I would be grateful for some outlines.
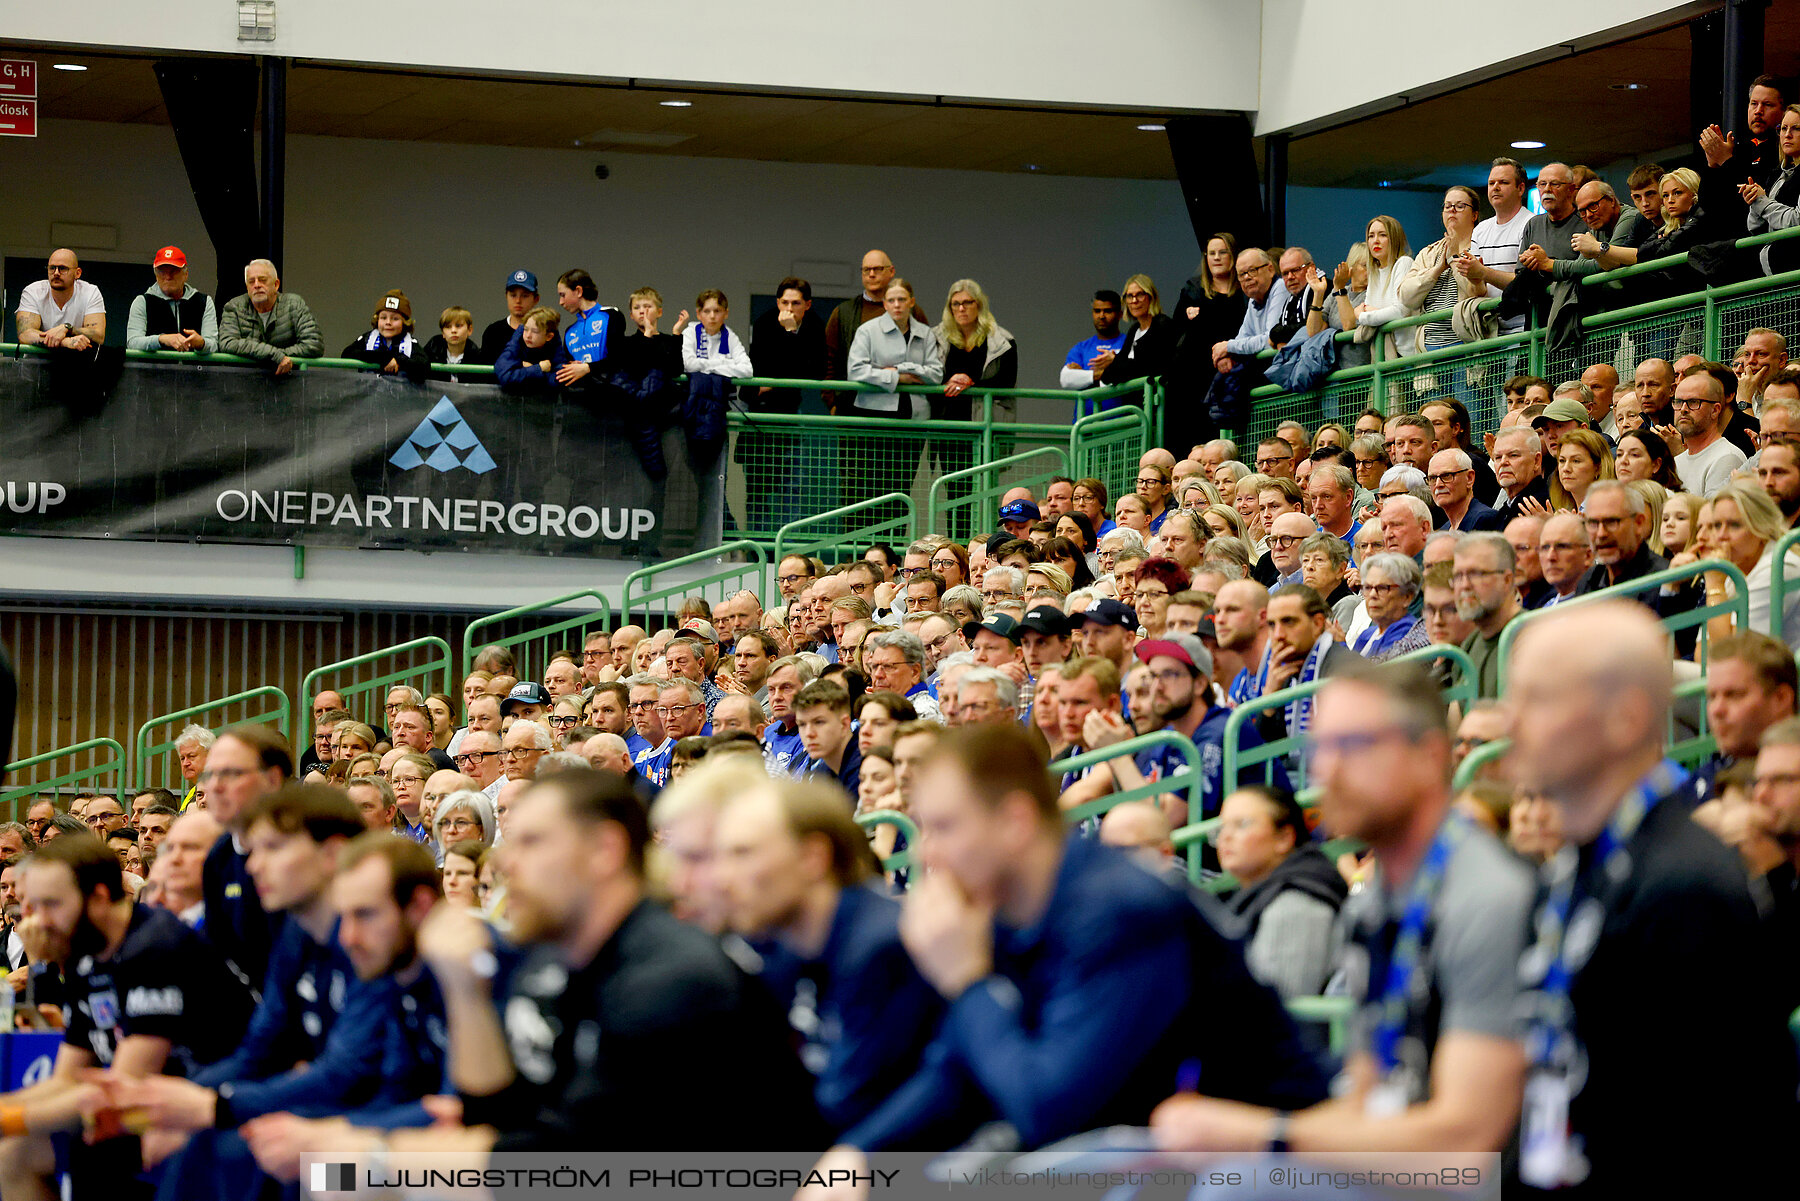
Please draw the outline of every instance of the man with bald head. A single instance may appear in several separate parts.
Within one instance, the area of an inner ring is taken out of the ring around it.
[[[847,379],[848,354],[857,329],[864,323],[884,314],[884,294],[896,275],[894,264],[886,252],[872,248],[862,258],[860,272],[862,286],[860,295],[843,302],[835,309],[826,323],[824,334],[827,352],[827,379],[839,380]],[[856,394],[827,394],[834,411],[850,407]],[[915,302],[912,315],[914,320],[929,323],[927,316]]]
[[[107,325],[105,301],[98,287],[81,279],[82,271],[78,257],[69,248],[55,250],[47,260],[46,278],[27,285],[21,292],[15,320],[19,343],[72,352],[88,352],[105,341]]]
[[[1671,405],[1674,392],[1675,374],[1669,362],[1660,358],[1648,358],[1638,364],[1633,375],[1633,389],[1639,400],[1645,424],[1651,426],[1673,426],[1674,420]]]
[[[1738,857],[1691,819],[1693,781],[1663,753],[1674,685],[1665,631],[1641,606],[1603,601],[1546,617],[1523,630],[1509,667],[1507,696],[1517,784],[1557,805],[1572,857],[1562,873],[1540,882],[1533,948],[1520,960],[1529,1047],[1537,1048],[1525,1094],[1519,1171],[1524,1184],[1540,1188],[1581,1185],[1589,1196],[1657,1196],[1670,1180],[1705,1173],[1727,1195],[1748,1195],[1775,1179],[1795,1125],[1796,1061],[1756,904]],[[1679,1106],[1681,1137],[1644,1156],[1642,1133],[1666,1119],[1671,1104]],[[1682,1055],[1660,1054],[1672,1029],[1681,1031]]]
[[[763,609],[755,593],[743,589],[715,605],[712,612],[712,624],[718,637],[721,654],[732,653],[737,639],[744,632],[761,628]]]
[[[1684,448],[1675,458],[1675,467],[1684,489],[1699,496],[1708,496],[1728,482],[1733,472],[1747,461],[1747,454],[1724,436],[1724,427],[1735,399],[1735,391],[1727,392],[1719,378],[1698,366],[1686,372],[1675,386],[1676,425]]]
[[[1608,363],[1597,363],[1585,368],[1580,381],[1589,388],[1593,400],[1588,409],[1594,425],[1605,437],[1616,442],[1619,432],[1613,412],[1614,401],[1619,382],[1618,371]]]
[[[1568,600],[1581,593],[1584,581],[1593,564],[1592,543],[1582,514],[1571,512],[1558,512],[1543,521],[1538,544],[1538,560],[1548,592],[1534,607],[1549,608]]]

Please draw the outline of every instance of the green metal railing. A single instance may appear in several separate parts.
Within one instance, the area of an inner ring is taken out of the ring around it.
[[[1355,999],[1347,995],[1321,996],[1288,998],[1285,1003],[1288,1012],[1298,1022],[1325,1024],[1328,1028],[1329,1047],[1332,1054],[1341,1056],[1348,1047],[1348,1024],[1355,1011]]]
[[[1784,628],[1784,618],[1788,593],[1795,586],[1788,578],[1789,563],[1788,554],[1800,549],[1800,529],[1795,529],[1782,536],[1775,544],[1772,551],[1770,594],[1770,627],[1767,633],[1786,644],[1787,640]],[[1800,560],[1796,560],[1793,566],[1796,570],[1796,576],[1800,578]]]
[[[812,555],[825,550],[863,552],[877,543],[890,543],[899,547],[914,540],[917,531],[915,503],[909,494],[889,492],[871,498],[787,523],[777,532],[770,561],[778,567],[783,558],[793,554]],[[851,520],[862,516],[860,525]]]
[[[1582,342],[1573,349],[1550,351],[1547,332],[1532,321],[1526,330],[1481,341],[1395,358],[1385,357],[1384,334],[1450,320],[1451,309],[1422,313],[1384,325],[1370,343],[1371,363],[1337,371],[1311,392],[1296,395],[1271,384],[1253,390],[1251,416],[1239,441],[1271,436],[1279,422],[1293,417],[1310,425],[1329,418],[1348,421],[1370,403],[1385,412],[1415,411],[1435,396],[1455,396],[1469,407],[1474,428],[1494,428],[1501,415],[1501,382],[1521,370],[1559,380],[1577,378],[1584,367],[1596,361],[1610,362],[1628,379],[1636,362],[1652,356],[1670,360],[1691,350],[1716,359],[1756,324],[1786,329],[1800,322],[1800,272],[1790,272],[1588,314],[1581,319]],[[1579,286],[1615,301],[1623,282],[1646,275],[1686,268],[1686,253],[1581,277]],[[1740,250],[1800,238],[1800,228],[1738,239]],[[1352,341],[1353,333],[1343,332],[1335,337],[1340,347]],[[1478,307],[1493,312],[1499,301],[1490,299]],[[1267,350],[1257,357],[1266,360],[1274,356]]]
[[[1236,787],[1244,772],[1263,766],[1263,783],[1273,783],[1277,762],[1286,764],[1290,781],[1297,792],[1305,788],[1304,734],[1293,731],[1282,737],[1247,748],[1243,746],[1243,729],[1265,713],[1278,711],[1294,701],[1314,696],[1329,680],[1321,679],[1247,701],[1232,711],[1225,727],[1222,776],[1227,788]],[[1455,701],[1466,706],[1478,696],[1479,684],[1471,658],[1457,646],[1434,644],[1389,660],[1395,663],[1448,662],[1456,673],[1451,683],[1443,687],[1442,696],[1446,704]]]
[[[1150,800],[1170,793],[1184,797],[1187,802],[1189,823],[1199,821],[1204,789],[1200,772],[1201,756],[1191,739],[1171,730],[1163,729],[1150,732],[1111,746],[1089,751],[1051,764],[1051,770],[1058,774],[1078,774],[1089,768],[1123,758],[1134,758],[1139,752],[1164,747],[1174,748],[1184,759],[1184,767],[1171,776],[1129,789],[1117,790],[1094,800],[1064,810],[1063,817],[1071,824],[1103,816],[1118,804],[1135,800]],[[1189,877],[1196,882],[1200,879],[1201,858],[1197,855],[1189,857]]]
[[[910,869],[917,865],[917,852],[919,837],[916,823],[905,814],[894,810],[874,810],[856,815],[855,820],[864,830],[883,825],[892,826],[899,830],[905,841],[905,847],[882,859],[881,864],[884,873]]]
[[[397,684],[408,684],[424,692],[439,691],[455,697],[451,674],[454,665],[451,648],[442,638],[429,635],[314,669],[304,676],[293,711],[311,715],[310,700],[319,690],[322,681],[345,698],[348,711],[363,716],[365,720],[382,721],[375,715],[384,714],[385,690]],[[420,662],[414,662],[368,679],[342,683],[332,679],[336,675],[355,672],[387,659],[416,655],[424,650],[436,652]],[[351,697],[371,697],[370,702],[359,707],[350,703]]]
[[[1688,765],[1703,761],[1716,752],[1716,740],[1707,728],[1704,672],[1711,648],[1707,624],[1716,617],[1730,616],[1739,630],[1749,630],[1748,589],[1743,572],[1724,560],[1708,559],[1654,573],[1620,585],[1577,596],[1551,609],[1529,611],[1504,629],[1497,651],[1498,684],[1503,695],[1512,656],[1521,632],[1535,622],[1580,606],[1608,600],[1631,600],[1670,584],[1680,585],[1714,571],[1723,574],[1734,584],[1733,595],[1724,600],[1700,605],[1662,618],[1660,624],[1673,636],[1690,629],[1698,629],[1694,661],[1701,669],[1695,678],[1677,680],[1674,686],[1667,750],[1669,757]],[[1676,723],[1680,712],[1698,710],[1697,733],[1683,736]]]
[[[110,751],[110,757],[87,767],[69,770],[47,779],[13,786],[0,790],[0,805],[4,806],[10,820],[19,820],[18,803],[21,799],[56,790],[70,784],[79,784],[112,774],[112,787],[103,789],[123,801],[126,782],[127,761],[125,750],[115,739],[98,738],[46,752],[6,765],[5,774],[10,779],[20,772],[59,760],[100,751]]]
[[[585,589],[567,595],[527,604],[472,620],[464,630],[462,669],[465,675],[472,670],[479,646],[495,645],[514,651],[520,681],[539,679],[552,651],[563,648],[550,646],[551,639],[572,632],[576,634],[575,663],[580,667],[579,642],[590,630],[608,631],[613,610],[607,598],[596,589]],[[564,609],[583,601],[590,602],[579,614],[545,625],[507,634],[495,633],[496,628],[542,613]],[[535,665],[538,674],[531,674]]]
[[[217,727],[205,722],[214,733],[228,725],[241,723],[272,724],[293,745],[293,733],[289,699],[281,690],[272,686],[261,686],[165,715],[154,717],[143,723],[137,733],[131,774],[140,789],[153,787],[152,764],[158,758],[164,758],[162,780],[176,782],[166,785],[179,792],[179,771],[171,772],[167,760],[174,752],[180,724],[262,698],[269,699],[272,707],[264,711],[220,722]],[[167,739],[154,743],[150,740],[152,729],[166,725],[178,726]],[[297,764],[304,746],[294,748],[294,757]]]
[[[927,506],[927,528],[965,542],[980,532],[995,528],[995,517],[1002,495],[1013,487],[1031,487],[1036,495],[1042,495],[1042,489],[1055,474],[1069,474],[1070,453],[1060,446],[1042,446],[938,477],[930,484]],[[1052,464],[1030,474],[1012,474],[1002,478],[1001,471],[1042,459],[1050,459]]]
[[[626,579],[622,587],[620,614],[622,621],[635,621],[640,613],[647,621],[658,603],[701,595],[714,604],[744,590],[751,591],[761,599],[770,587],[768,550],[762,543],[741,539],[703,551],[634,571]],[[658,587],[656,580],[681,569],[709,564],[716,565],[716,570]],[[742,555],[742,562],[727,562],[728,557]]]
[[[1460,793],[1478,778],[1482,769],[1505,758],[1513,746],[1510,739],[1500,738],[1473,749],[1457,767],[1452,780],[1452,794]]]
[[[1106,485],[1110,498],[1132,490],[1139,461],[1145,449],[1155,443],[1156,417],[1138,406],[1122,406],[1105,412],[1098,412],[1078,418],[1070,434],[1072,475],[1078,478],[1096,478]]]

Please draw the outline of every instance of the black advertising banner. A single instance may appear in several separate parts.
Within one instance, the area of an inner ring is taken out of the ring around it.
[[[606,557],[667,556],[718,544],[721,513],[699,521],[697,483],[678,427],[663,434],[669,480],[654,484],[642,469],[627,432],[616,416],[578,398],[523,398],[505,394],[491,383],[412,383],[371,373],[315,369],[280,378],[246,367],[131,362],[103,400],[73,399],[42,358],[0,359],[0,532],[19,534]],[[707,495],[723,494],[716,479]]]

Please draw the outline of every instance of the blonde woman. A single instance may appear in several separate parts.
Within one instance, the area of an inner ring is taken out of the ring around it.
[[[1344,261],[1339,264],[1334,273],[1331,297],[1335,299],[1337,320],[1333,323],[1336,328],[1353,331],[1358,328],[1357,309],[1367,301],[1371,262],[1367,244],[1359,241],[1351,245]],[[1339,369],[1369,364],[1373,355],[1367,343],[1353,340],[1338,343]]]
[[[1130,276],[1122,290],[1126,311],[1126,340],[1115,356],[1103,351],[1096,361],[1105,361],[1095,374],[1101,385],[1114,385],[1147,376],[1164,375],[1173,359],[1176,347],[1175,323],[1162,311],[1156,286],[1150,277],[1141,273]]]
[[[1549,482],[1550,507],[1554,510],[1579,510],[1591,485],[1598,480],[1616,478],[1613,454],[1602,437],[1587,429],[1575,429],[1562,435],[1557,453],[1556,474]]]
[[[960,279],[950,286],[940,322],[934,331],[942,366],[942,395],[929,395],[930,419],[966,422],[978,414],[976,402],[966,394],[971,387],[1009,389],[1017,387],[1018,349],[1012,335],[995,321],[986,292],[973,279]],[[968,438],[934,439],[926,454],[926,472],[945,476],[974,466],[975,443]],[[992,411],[996,420],[1016,421],[1017,403],[1015,398],[995,398]],[[967,479],[948,484],[948,498],[951,504],[968,495],[971,485]]]
[[[1365,301],[1355,307],[1357,343],[1369,343],[1386,324],[1419,311],[1416,307],[1409,308],[1401,297],[1400,286],[1413,266],[1405,233],[1399,221],[1391,216],[1379,215],[1369,222],[1365,231],[1365,243],[1372,262]],[[1415,347],[1415,329],[1409,328],[1393,333],[1382,333],[1384,359],[1413,354]]]
[[[1734,231],[1724,230],[1705,213],[1700,204],[1701,179],[1696,171],[1684,167],[1665,173],[1659,185],[1662,201],[1663,227],[1641,244],[1638,251],[1638,264],[1686,252],[1699,244],[1731,237]],[[1637,277],[1640,298],[1644,300],[1660,299],[1697,291],[1705,286],[1705,279],[1689,265],[1649,272]]]
[[[1210,506],[1200,512],[1200,517],[1212,532],[1213,537],[1243,538],[1243,520],[1235,509],[1222,503]]]
[[[1734,480],[1711,495],[1702,519],[1704,552],[1735,565],[1746,577],[1748,605],[1748,631],[1770,632],[1774,545],[1789,531],[1778,505],[1754,482]],[[1781,638],[1790,648],[1800,646],[1800,589],[1790,589],[1784,598]],[[1708,573],[1705,580],[1707,602],[1713,604],[1732,595],[1733,583],[1721,573]],[[1800,551],[1789,550],[1783,572],[1789,578],[1800,577]],[[1714,618],[1708,630],[1713,638],[1721,635],[1721,622],[1730,629],[1730,618]]]

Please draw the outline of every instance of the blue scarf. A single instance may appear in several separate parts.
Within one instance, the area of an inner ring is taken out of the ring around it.
[[[383,336],[376,330],[371,330],[364,343],[364,348],[371,351],[386,350],[394,350],[408,357],[416,357],[417,351],[416,341],[411,333],[406,333],[397,341]]]
[[[1393,648],[1408,635],[1420,619],[1408,613],[1394,622],[1371,645],[1370,640],[1375,637],[1376,631],[1372,624],[1361,632],[1351,648],[1359,654],[1372,659],[1378,659],[1391,652]]]
[[[1298,676],[1286,686],[1290,688],[1312,683],[1317,680],[1324,657],[1332,644],[1330,632],[1322,632],[1307,655]],[[1284,708],[1288,735],[1297,735],[1309,728],[1313,697],[1309,694],[1288,703]],[[1265,692],[1271,665],[1272,643],[1265,649],[1253,688],[1252,696],[1261,696]]]
[[[705,361],[709,356],[708,338],[702,325],[696,322],[693,328],[696,357]],[[729,356],[731,352],[729,328],[721,326],[719,337],[719,350],[722,356]]]

